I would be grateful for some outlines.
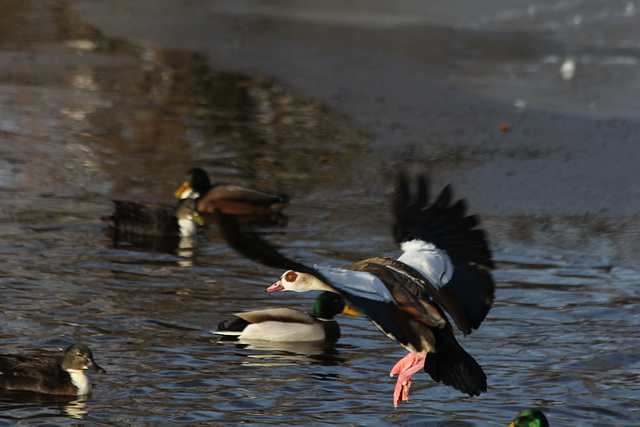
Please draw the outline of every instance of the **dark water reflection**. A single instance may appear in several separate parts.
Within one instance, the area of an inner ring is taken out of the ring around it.
[[[265,425],[351,425],[506,425],[520,408],[535,405],[546,407],[554,425],[637,425],[640,388],[640,308],[640,273],[566,248],[535,246],[541,236],[492,233],[498,263],[496,304],[482,328],[461,342],[487,370],[490,392],[473,399],[431,382],[425,374],[416,377],[410,402],[393,411],[391,396],[394,383],[387,372],[404,352],[362,318],[340,318],[343,336],[335,346],[274,346],[257,343],[235,344],[218,340],[208,332],[234,312],[269,307],[310,307],[315,295],[265,295],[264,290],[280,273],[241,259],[223,243],[214,226],[204,230],[195,240],[194,249],[181,252],[150,251],[113,243],[99,217],[112,211],[111,198],[172,202],[172,192],[190,166],[202,166],[221,179],[275,189],[292,196],[287,229],[269,229],[269,238],[302,261],[339,264],[376,254],[393,254],[396,250],[390,235],[386,170],[371,170],[366,135],[351,128],[348,119],[312,101],[302,100],[267,78],[214,72],[200,56],[103,39],[95,30],[82,26],[72,12],[54,2],[16,2],[10,13],[34,31],[28,39],[20,39],[17,26],[2,35],[0,77],[3,115],[0,124],[0,199],[1,296],[4,351],[55,350],[77,340],[87,343],[109,375],[93,375],[95,390],[91,400],[59,404],[0,396],[0,425],[20,422],[74,424],[79,416],[90,425],[248,422]],[[486,217],[490,230],[498,230],[504,218]]]

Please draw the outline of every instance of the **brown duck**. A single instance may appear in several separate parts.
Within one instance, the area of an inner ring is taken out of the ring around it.
[[[188,172],[181,186],[175,191],[175,196],[179,198],[191,198],[196,200],[199,213],[212,213],[218,210],[226,214],[240,216],[253,215],[262,216],[280,213],[287,205],[289,201],[288,196],[281,194],[249,187],[232,184],[211,184],[208,174],[202,168],[194,168]]]

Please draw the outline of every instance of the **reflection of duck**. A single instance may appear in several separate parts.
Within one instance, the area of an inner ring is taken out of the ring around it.
[[[79,396],[91,394],[92,389],[90,380],[84,371],[88,369],[94,370],[100,373],[106,373],[106,371],[95,363],[91,350],[83,344],[73,344],[66,349],[62,359],[50,356],[0,355],[0,388],[10,390],[18,390],[59,395],[75,395]]]
[[[180,201],[175,208],[160,204],[144,204],[128,201],[114,201],[115,213],[109,217],[101,218],[111,227],[119,233],[129,233],[141,235],[171,237],[196,235],[198,225],[203,224],[194,201],[190,199],[185,199]]]
[[[182,185],[174,194],[179,198],[193,198],[197,200],[197,210],[202,213],[213,213],[216,209],[226,214],[245,216],[246,215],[254,215],[261,216],[279,213],[287,205],[289,200],[288,196],[258,189],[229,184],[211,184],[209,177],[202,168],[194,168],[188,172]]]
[[[509,427],[549,427],[549,424],[547,418],[541,410],[537,408],[530,408],[522,411],[518,413]]]
[[[433,204],[429,204],[426,180],[420,178],[418,194],[412,201],[406,180],[401,176],[394,195],[395,235],[404,252],[398,260],[377,257],[358,262],[343,269],[320,267],[309,267],[291,260],[279,253],[255,234],[241,230],[232,217],[218,213],[221,228],[230,244],[240,252],[273,267],[290,269],[268,291],[286,290],[303,291],[315,290],[332,291],[341,294],[349,305],[370,318],[383,331],[411,352],[393,367],[391,374],[399,374],[394,394],[394,404],[407,399],[412,375],[423,368],[435,381],[442,382],[470,395],[477,395],[486,390],[486,377],[481,367],[456,341],[451,325],[444,314],[446,309],[464,335],[479,327],[493,302],[494,284],[489,270],[494,266],[483,230],[476,229],[479,220],[473,216],[465,216],[466,207],[463,200],[451,204],[451,190],[446,186]]]
[[[345,306],[344,299],[338,294],[331,292],[323,292],[316,299],[312,314],[300,310],[288,308],[276,308],[236,313],[237,318],[231,322],[225,321],[220,324],[216,333],[221,335],[230,336],[244,340],[258,340],[283,342],[318,341],[335,342],[340,336],[340,328],[333,316],[342,313],[357,314]]]

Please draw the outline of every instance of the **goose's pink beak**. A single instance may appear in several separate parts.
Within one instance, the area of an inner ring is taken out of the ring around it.
[[[284,287],[281,280],[278,280],[277,282],[266,289],[266,293],[267,292],[281,291],[284,290]]]

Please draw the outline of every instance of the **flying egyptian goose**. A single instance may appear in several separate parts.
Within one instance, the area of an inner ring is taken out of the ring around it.
[[[196,209],[195,201],[188,199],[182,199],[175,208],[170,206],[159,204],[144,204],[128,201],[114,201],[115,211],[111,216],[102,218],[109,226],[119,233],[128,233],[151,236],[176,237],[180,236],[184,237],[193,236],[197,233],[197,225],[203,225],[203,221]]]
[[[253,232],[242,230],[232,217],[218,213],[221,230],[231,246],[243,254],[272,267],[288,269],[267,291],[291,290],[301,292],[313,290],[332,291],[342,295],[348,305],[366,316],[387,335],[398,342],[410,352],[392,368],[391,375],[399,374],[394,393],[394,406],[408,398],[412,375],[424,368],[435,381],[443,383],[471,396],[486,392],[486,376],[479,364],[458,343],[445,313],[449,314],[459,329],[466,335],[478,328],[490,309],[494,296],[494,284],[490,271],[494,266],[485,233],[476,227],[479,222],[476,216],[466,216],[466,206],[463,200],[452,203],[452,192],[449,186],[444,188],[434,203],[430,205],[426,179],[419,177],[417,194],[412,200],[406,179],[401,176],[396,187],[393,203],[395,240],[400,244],[403,254],[396,260],[385,257],[370,258],[342,268],[310,267],[291,260],[278,252]]]
[[[183,183],[175,192],[176,198],[192,198],[197,200],[197,208],[200,213],[212,213],[218,210],[226,214],[237,215],[255,215],[259,216],[277,214],[288,204],[289,200],[288,196],[263,190],[230,184],[217,184],[211,185],[209,177],[203,169],[195,168],[188,171]]]
[[[106,373],[106,371],[95,363],[91,350],[83,344],[73,344],[66,349],[62,359],[50,356],[26,356],[10,354],[0,356],[0,389],[27,391],[58,395],[75,395],[79,396],[91,394],[92,389],[91,383],[84,370],[91,369],[100,373]]]
[[[281,342],[306,342],[315,341],[336,342],[340,336],[340,328],[334,317],[339,313],[357,314],[346,305],[343,298],[339,294],[332,292],[322,292],[316,299],[312,313],[308,313],[301,310],[286,308],[276,308],[236,313],[237,318],[230,322],[226,321],[222,322],[215,333],[220,335],[231,336],[241,340],[257,340]]]

